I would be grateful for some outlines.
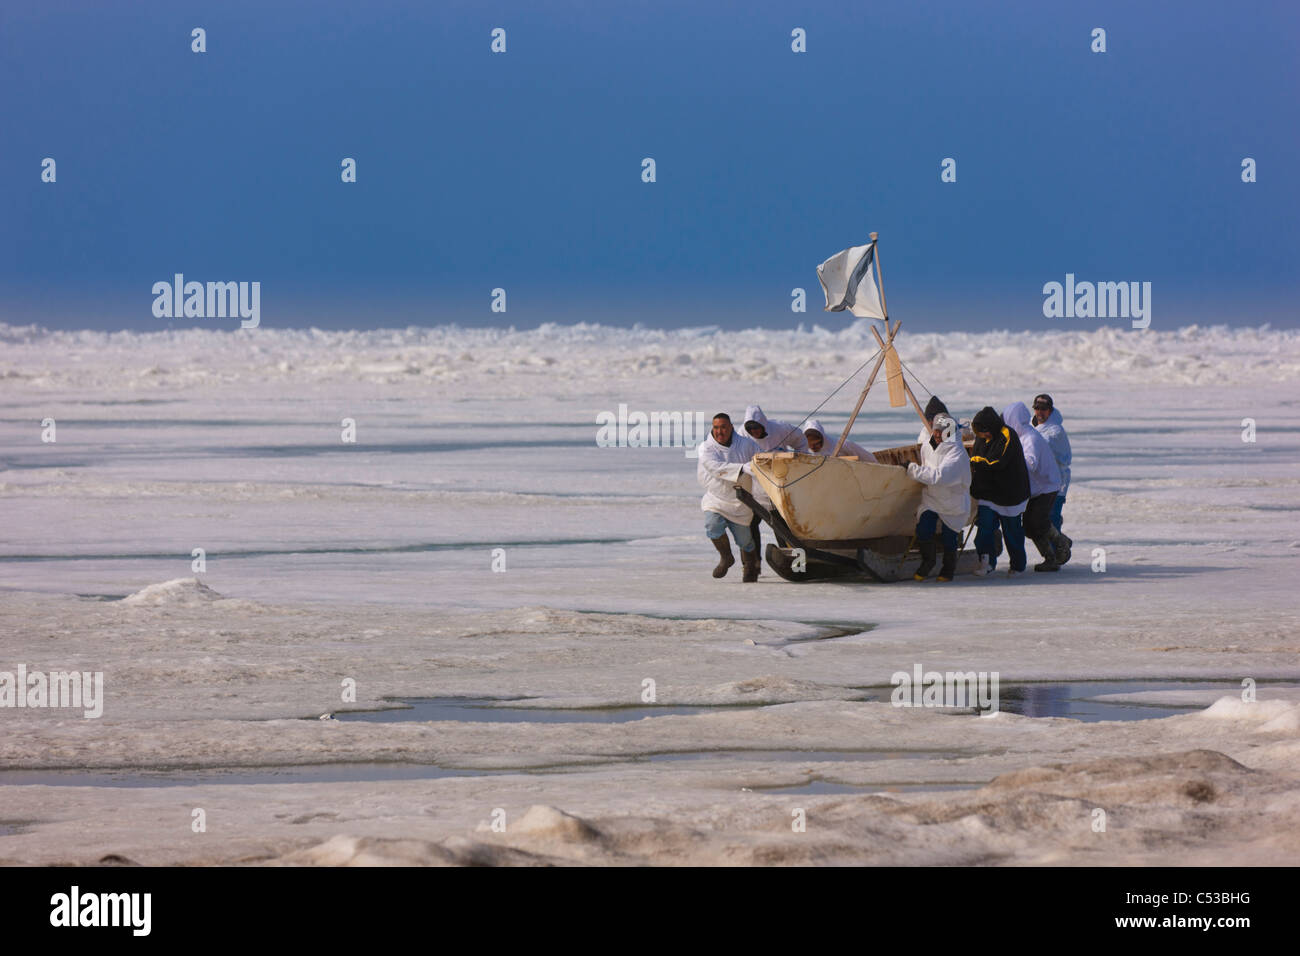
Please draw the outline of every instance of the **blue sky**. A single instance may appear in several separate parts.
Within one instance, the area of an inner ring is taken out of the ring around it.
[[[0,11],[0,320],[65,328],[235,327],[231,320],[154,318],[151,285],[178,272],[198,281],[261,281],[263,326],[371,327],[439,324],[535,326],[544,321],[683,326],[841,326],[844,316],[823,313],[815,265],[878,230],[890,312],[914,330],[1086,328],[1127,320],[1044,319],[1042,285],[1074,272],[1080,280],[1152,282],[1153,329],[1203,323],[1297,325],[1300,4],[959,2],[781,3],[345,3],[183,2],[61,3],[54,0]],[[792,288],[808,290],[807,314],[790,312]],[[342,157],[357,159],[358,182],[340,182]],[[489,52],[492,28],[507,30],[507,53]],[[207,29],[207,53],[191,53],[190,30]],[[508,312],[490,312],[492,288],[506,288]],[[1107,53],[1090,52],[1092,28],[1106,29]],[[957,160],[957,183],[939,181],[944,157]],[[57,183],[39,181],[45,156],[57,160]],[[1241,182],[1242,158],[1257,160],[1258,182]],[[641,182],[642,158],[655,158],[658,182]],[[790,51],[794,27],[807,30],[807,53]]]

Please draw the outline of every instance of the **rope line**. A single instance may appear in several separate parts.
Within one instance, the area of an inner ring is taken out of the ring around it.
[[[784,434],[776,447],[785,443],[785,439],[797,431],[802,434],[801,426],[810,419],[863,370],[869,364],[879,356],[882,350],[879,349],[867,359],[838,386],[817,406],[800,420],[798,424]],[[778,484],[774,475],[767,473],[769,480],[783,490],[812,475],[823,466],[829,460],[829,456],[819,456],[823,459],[808,473],[786,484]],[[828,437],[823,436],[824,443]]]
[[[933,397],[934,393],[928,389],[911,368],[904,361],[899,356],[900,365],[910,373],[912,377],[922,388],[929,396]]]
[[[785,439],[796,432],[802,433],[801,426],[810,419],[850,382],[869,364],[881,354],[881,350],[879,349],[866,360],[838,386],[817,406],[803,417],[798,424],[782,435],[778,446],[786,443]]]

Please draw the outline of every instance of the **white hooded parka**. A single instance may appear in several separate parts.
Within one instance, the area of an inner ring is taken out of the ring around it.
[[[1072,451],[1068,436],[1063,426],[1063,419],[1059,410],[1053,409],[1047,420],[1035,427],[1047,441],[1055,457],[1061,477],[1061,488],[1059,494],[1063,497],[1067,495],[1071,477]]]
[[[918,518],[925,510],[934,511],[951,530],[959,532],[968,523],[971,507],[970,491],[971,477],[970,457],[961,443],[961,431],[951,419],[939,414],[933,419],[937,425],[947,421],[953,426],[943,441],[932,449],[928,440],[921,445],[921,464],[908,463],[908,475],[924,485],[921,501],[917,511]]]
[[[1062,486],[1061,475],[1052,448],[1042,434],[1033,427],[1031,414],[1024,402],[1015,402],[1002,411],[1002,418],[1007,425],[1015,430],[1020,440],[1029,476],[1031,498],[1048,493],[1058,493]]]
[[[809,453],[829,457],[834,450],[838,437],[829,435],[818,419],[811,419],[806,423],[804,431],[815,430],[823,436],[823,443],[820,451],[813,453],[810,448]],[[876,463],[876,458],[872,453],[859,444],[850,439],[845,441],[841,451],[841,455],[856,455],[863,461]]]
[[[761,439],[754,438],[745,432],[745,436],[757,444],[759,451],[770,451],[785,447],[797,452],[808,453],[809,451],[803,432],[798,426],[782,421],[768,419],[758,405],[751,405],[746,408],[744,422],[755,421],[765,429],[765,437]]]
[[[732,521],[748,525],[754,516],[752,510],[737,498],[734,490],[744,467],[760,449],[754,440],[733,430],[730,446],[722,446],[710,434],[698,447],[697,480],[704,489],[701,505],[702,510],[715,512]]]

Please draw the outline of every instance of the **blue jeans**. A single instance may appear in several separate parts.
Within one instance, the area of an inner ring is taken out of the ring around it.
[[[937,526],[941,528],[941,534],[943,550],[957,553],[960,544],[958,531],[952,529],[942,522],[937,513],[931,510],[926,510],[921,514],[916,527],[916,537],[918,542],[925,542],[930,540],[934,537]]]
[[[978,554],[990,556],[990,568],[995,567],[997,557],[1003,552],[997,533],[1000,525],[1010,559],[1011,570],[1024,571],[1027,566],[1027,558],[1024,543],[1025,539],[1021,516],[1005,517],[985,505],[980,505],[977,510],[975,547]]]
[[[1066,500],[1064,495],[1058,494],[1051,512],[1051,523],[1059,533],[1062,526],[1062,510]]]
[[[732,536],[740,550],[744,552],[754,551],[755,546],[749,525],[731,521],[716,512],[706,511],[705,529],[707,536],[711,539],[716,539],[724,536],[729,528]]]

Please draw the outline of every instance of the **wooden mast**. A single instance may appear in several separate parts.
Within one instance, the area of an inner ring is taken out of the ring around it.
[[[887,330],[889,329],[890,324],[887,307],[886,298],[883,285],[883,278],[880,266],[880,258],[877,239],[878,233],[872,231],[869,235],[875,248],[875,254],[873,258],[875,270],[877,275],[877,285]]]
[[[885,351],[883,347],[863,390],[860,395],[848,422],[837,443],[830,457],[838,457],[841,450],[849,434],[853,424],[878,373],[885,360]]]
[[[888,313],[878,246],[878,232],[871,232],[869,236],[873,246],[873,261],[877,279],[877,286],[889,338],[883,340],[877,329],[873,325],[872,332],[881,348],[881,353],[872,371],[849,419],[830,457],[837,457],[848,438],[853,425],[883,363],[897,333],[901,327],[901,320],[891,325]],[[922,421],[928,425],[923,412],[904,377],[903,388]]]

